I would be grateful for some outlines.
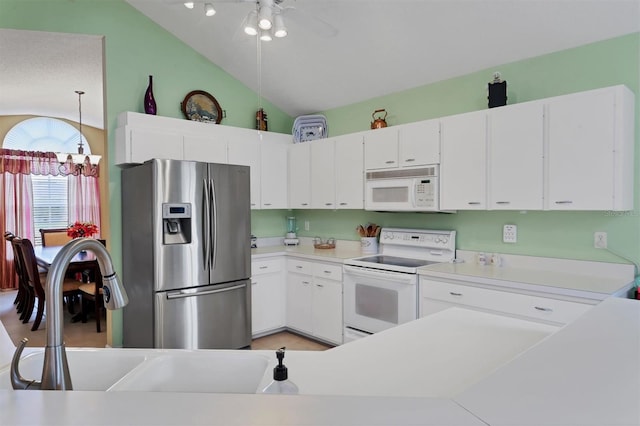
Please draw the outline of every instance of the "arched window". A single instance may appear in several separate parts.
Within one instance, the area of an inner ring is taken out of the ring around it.
[[[79,131],[73,126],[64,121],[48,117],[36,117],[22,121],[9,130],[2,144],[2,148],[16,150],[40,152],[77,152],[79,140]],[[41,238],[38,230],[42,228],[66,228],[71,221],[69,211],[69,179],[75,178],[64,173],[55,175],[49,174],[31,174],[32,197],[31,216],[33,223],[33,239],[35,244],[41,244]],[[91,154],[90,147],[85,138],[82,134],[84,154]]]

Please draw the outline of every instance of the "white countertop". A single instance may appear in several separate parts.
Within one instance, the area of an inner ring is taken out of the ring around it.
[[[286,351],[285,363],[289,369],[289,379],[298,385],[300,393],[319,395],[386,396],[427,397],[452,397],[541,340],[557,331],[557,327],[459,308],[451,308],[446,310],[331,349],[323,352],[306,352]],[[269,384],[271,375],[267,375],[263,385]]]
[[[285,359],[291,380],[297,383],[303,393],[330,393],[334,395],[298,395],[294,396],[119,392],[0,391],[0,424],[241,424],[245,425],[282,424],[350,424],[501,425],[640,425],[640,378],[637,365],[640,358],[640,305],[639,301],[610,298],[591,309],[579,319],[547,336],[545,326],[458,308],[454,308],[324,352],[315,353],[288,351]],[[13,351],[12,347],[0,347],[0,354]],[[451,398],[431,398],[438,393]],[[372,396],[378,392],[387,396]]]
[[[492,426],[590,425],[595,426],[630,425],[640,425],[640,301],[627,299],[609,298],[543,342],[527,351],[456,397],[455,400]]]
[[[312,260],[317,260],[331,262],[342,263],[347,259],[363,256],[359,242],[352,242],[338,241],[335,249],[316,249],[310,244],[304,244],[296,246],[286,246],[282,245],[262,247],[251,249],[252,259],[257,259],[277,255],[287,255],[308,258]]]
[[[568,268],[564,271],[550,270],[543,268],[509,267],[500,267],[464,262],[462,263],[441,263],[419,268],[418,272],[421,276],[468,281],[480,284],[559,294],[596,300],[602,300],[628,287],[633,277],[624,278],[602,274],[582,273],[580,269]]]

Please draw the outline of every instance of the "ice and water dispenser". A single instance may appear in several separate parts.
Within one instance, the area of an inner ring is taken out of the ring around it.
[[[184,244],[191,243],[191,230],[192,226],[191,203],[163,203],[162,208],[163,230],[163,245],[180,244]]]

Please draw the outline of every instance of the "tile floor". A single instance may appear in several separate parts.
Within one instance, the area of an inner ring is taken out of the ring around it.
[[[30,331],[35,317],[35,308],[30,322],[23,324],[20,320],[13,304],[16,295],[16,291],[1,291],[0,296],[0,320],[16,346],[22,338],[28,337],[28,347],[41,347],[46,345],[46,322],[44,318],[38,330]],[[70,314],[65,309],[64,318],[64,340],[67,347],[105,347],[107,342],[106,319],[102,319],[102,332],[97,334],[94,319],[90,316],[87,323],[72,323]],[[259,350],[275,350],[283,346],[290,350],[325,350],[332,347],[289,332],[285,331],[256,339],[252,343],[252,349]],[[80,306],[76,306],[76,312],[80,312]]]

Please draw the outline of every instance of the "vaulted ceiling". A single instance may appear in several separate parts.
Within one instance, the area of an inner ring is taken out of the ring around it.
[[[293,117],[342,106],[507,63],[622,35],[640,31],[640,0],[283,0],[284,17],[289,35],[285,38],[261,43],[259,56],[256,39],[242,33],[242,23],[249,11],[256,8],[256,0],[197,0],[194,9],[186,9],[181,0],[126,0],[131,5],[236,78]],[[210,1],[218,13],[208,18],[204,13],[204,1]]]

